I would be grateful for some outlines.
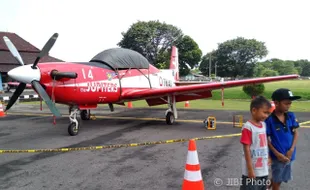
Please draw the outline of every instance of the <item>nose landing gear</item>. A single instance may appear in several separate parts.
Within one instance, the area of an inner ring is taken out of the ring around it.
[[[71,112],[69,117],[70,121],[70,123],[68,127],[68,133],[72,136],[76,136],[78,133],[79,127],[79,123],[77,119],[77,115],[79,111],[79,109],[75,108],[74,111]]]
[[[81,110],[76,106],[69,106],[69,111],[70,117],[69,115],[70,123],[68,127],[68,131],[69,135],[74,136],[76,136],[78,134],[80,126],[79,127],[79,122],[77,118],[78,114],[80,114],[81,121],[82,120],[89,120],[93,117],[92,116],[89,109],[85,110]]]

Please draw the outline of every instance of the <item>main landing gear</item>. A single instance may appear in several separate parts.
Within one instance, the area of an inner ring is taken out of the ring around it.
[[[168,109],[165,113],[166,118],[166,122],[168,125],[172,125],[178,117],[177,116],[176,104],[175,100],[175,96],[168,96]]]
[[[68,133],[72,136],[76,136],[78,134],[79,130],[79,123],[77,118],[77,114],[80,113],[80,116],[82,120],[90,120],[90,110],[80,110],[77,108],[70,107],[69,109],[70,117],[69,115],[70,123],[68,127]]]

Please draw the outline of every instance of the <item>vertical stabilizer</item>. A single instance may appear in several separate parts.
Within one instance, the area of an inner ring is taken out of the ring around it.
[[[170,65],[169,69],[174,71],[172,73],[172,74],[174,77],[175,81],[179,81],[179,64],[178,55],[178,51],[177,47],[173,46],[172,45],[172,49],[170,61]]]

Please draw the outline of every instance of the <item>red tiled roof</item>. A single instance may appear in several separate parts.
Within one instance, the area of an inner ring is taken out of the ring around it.
[[[11,40],[14,45],[18,50],[20,52],[24,52],[22,51],[29,52],[40,52],[40,50],[22,38],[16,34],[15,33],[5,32],[0,32],[0,51],[3,50],[9,51],[3,39],[4,36],[6,36]]]
[[[0,72],[7,72],[12,69],[20,65],[12,55],[9,51],[0,51]],[[33,64],[38,54],[39,53],[34,53],[20,52],[20,56],[22,57],[24,64]],[[39,63],[44,62],[63,62],[63,61],[50,56],[43,56],[39,61]]]
[[[12,55],[8,49],[3,39],[3,36],[7,36],[12,42],[19,52],[25,64],[33,64],[33,63],[40,51],[40,50],[14,33],[4,32],[0,32],[0,72],[7,72],[12,69],[20,65]],[[58,59],[48,55],[43,57],[42,57],[39,62],[63,62],[63,60]]]

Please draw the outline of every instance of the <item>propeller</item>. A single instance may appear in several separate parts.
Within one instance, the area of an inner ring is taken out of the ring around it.
[[[46,104],[49,107],[50,111],[55,115],[53,116],[59,117],[61,116],[60,112],[58,110],[55,106],[46,92],[39,82],[34,80],[34,81],[31,82],[31,83],[33,87],[40,95]]]
[[[8,48],[14,57],[20,65],[24,65],[24,63],[21,57],[13,43],[12,43],[8,37],[4,36],[3,38]]]
[[[13,44],[9,39],[8,37],[4,36],[3,38],[8,48],[12,54],[21,66],[14,69],[8,72],[8,74],[11,78],[15,78],[19,79],[20,83],[9,101],[5,111],[9,110],[16,101],[20,95],[24,90],[26,86],[26,83],[31,83],[32,86],[44,101],[54,115],[55,116],[60,117],[61,115],[42,86],[39,81],[40,79],[40,74],[36,67],[40,59],[46,55],[47,55],[50,50],[53,46],[58,37],[58,33],[54,33],[44,46],[38,55],[33,64],[30,68],[28,65],[24,65],[24,63],[21,57],[16,48]],[[20,73],[23,73],[24,76],[19,76]]]
[[[39,54],[36,59],[34,63],[33,64],[32,68],[35,69],[36,69],[36,66],[41,58],[48,54],[48,53],[53,46],[56,41],[58,37],[58,33],[54,33],[44,46]]]
[[[22,93],[26,86],[26,84],[24,83],[20,83],[15,91],[13,95],[10,99],[6,107],[5,111],[9,110],[16,101],[18,98]]]

